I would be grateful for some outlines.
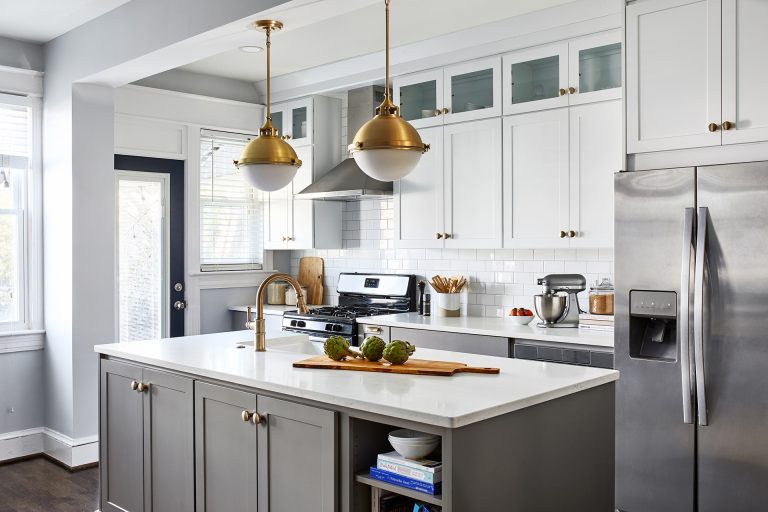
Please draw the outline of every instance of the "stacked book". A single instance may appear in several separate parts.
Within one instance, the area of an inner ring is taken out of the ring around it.
[[[598,315],[583,313],[579,314],[579,328],[585,329],[605,331],[614,331],[614,315]]]
[[[423,459],[406,459],[394,451],[378,455],[376,467],[370,467],[370,477],[390,484],[433,495],[441,493],[442,479],[442,462]]]

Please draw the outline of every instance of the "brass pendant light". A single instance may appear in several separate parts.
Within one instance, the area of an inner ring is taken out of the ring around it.
[[[282,22],[273,20],[258,20],[253,23],[252,27],[257,30],[266,31],[267,74],[267,88],[266,121],[259,131],[259,135],[248,143],[242,152],[238,160],[234,161],[235,168],[241,169],[250,185],[260,190],[269,192],[278,190],[288,185],[295,176],[302,163],[292,146],[280,137],[277,129],[271,125],[271,107],[270,103],[271,85],[270,81],[271,77],[270,56],[271,42],[270,37],[272,32],[280,30],[283,26]]]
[[[360,168],[368,175],[380,181],[395,181],[405,176],[413,170],[424,153],[429,150],[429,145],[423,143],[417,130],[400,116],[400,108],[391,101],[389,94],[389,38],[390,0],[385,0],[386,34],[385,98],[376,111],[375,116],[360,128],[348,149]]]

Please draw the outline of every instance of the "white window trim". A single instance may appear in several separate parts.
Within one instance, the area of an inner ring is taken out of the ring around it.
[[[43,311],[42,210],[42,100],[39,96],[19,96],[0,93],[0,102],[29,106],[32,119],[32,151],[29,169],[26,179],[26,214],[23,230],[23,272],[24,300],[22,306],[24,322],[22,328],[12,331],[0,332],[0,353],[43,349],[45,336]]]

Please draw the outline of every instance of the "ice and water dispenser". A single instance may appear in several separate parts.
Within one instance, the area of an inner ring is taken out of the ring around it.
[[[669,291],[630,290],[630,356],[634,358],[675,361],[677,357],[677,292]]]

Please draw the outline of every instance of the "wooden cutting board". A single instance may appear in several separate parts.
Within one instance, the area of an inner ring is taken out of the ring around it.
[[[324,291],[323,286],[323,259],[319,257],[302,257],[299,261],[299,267],[298,280],[301,285],[307,287],[307,303],[311,305],[317,305],[322,304]]]
[[[470,367],[463,363],[426,360],[410,359],[403,365],[394,365],[384,362],[372,362],[360,359],[335,361],[324,355],[313,357],[293,363],[293,367],[335,370],[345,370],[375,372],[421,375],[442,376],[451,376],[457,373],[471,373],[496,374],[500,372],[499,368],[481,367]]]

